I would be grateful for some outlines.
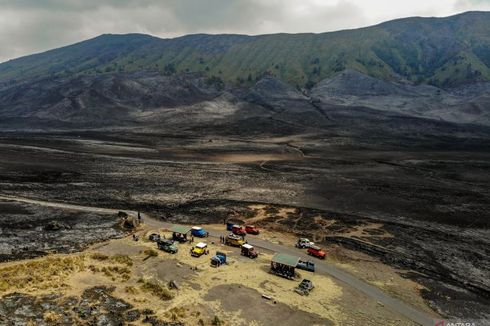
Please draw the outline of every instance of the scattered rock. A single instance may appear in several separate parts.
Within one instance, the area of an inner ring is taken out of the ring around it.
[[[128,218],[124,218],[122,223],[122,227],[126,229],[130,229],[131,230],[136,228],[139,226],[139,222],[137,218],[133,217],[126,217]]]
[[[48,222],[46,226],[45,225],[45,230],[50,231],[56,231],[68,229],[70,229],[72,228],[68,225],[62,222],[58,221],[54,220],[56,221],[52,221]]]
[[[126,212],[120,211],[118,213],[118,217],[121,218],[128,218],[128,214]]]
[[[267,300],[272,300],[272,297],[264,294],[262,294],[262,298],[266,299]]]
[[[174,289],[178,290],[179,288],[179,287],[176,281],[172,280],[171,280],[168,285],[168,286],[170,289]]]

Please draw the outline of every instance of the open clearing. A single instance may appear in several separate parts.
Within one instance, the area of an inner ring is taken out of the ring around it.
[[[142,240],[135,242],[130,236],[94,245],[82,253],[51,255],[35,259],[0,264],[0,274],[3,281],[0,285],[0,321],[5,320],[8,305],[13,299],[24,302],[25,309],[17,310],[9,317],[21,322],[44,322],[51,325],[53,320],[86,323],[108,320],[115,322],[123,320],[138,324],[149,321],[181,322],[190,325],[215,325],[218,319],[224,325],[268,325],[272,324],[297,325],[299,320],[308,321],[308,325],[355,325],[361,322],[370,325],[388,324],[399,325],[413,325],[409,321],[344,285],[326,276],[300,271],[301,276],[312,280],[316,287],[309,296],[304,297],[294,293],[293,288],[299,283],[268,274],[268,268],[272,253],[263,251],[255,261],[240,255],[238,249],[214,243],[215,238],[207,238],[211,255],[217,250],[227,252],[229,264],[216,268],[210,267],[209,254],[196,258],[190,256],[191,243],[179,245],[179,253],[173,255],[156,250],[156,244],[147,240],[148,234],[156,231],[169,237],[170,233],[155,229],[148,225],[137,231]],[[124,308],[117,314],[104,314],[105,308],[97,305],[97,296],[102,296]],[[87,304],[100,314],[94,315],[84,313]],[[73,300],[72,308],[67,311],[66,306],[60,303]],[[178,290],[168,287],[169,282],[176,283]],[[271,301],[261,298],[263,294],[272,297]],[[23,297],[15,297],[16,293],[22,293]],[[49,310],[56,303],[57,309]]]

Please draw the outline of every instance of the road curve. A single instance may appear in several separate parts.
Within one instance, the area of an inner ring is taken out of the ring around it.
[[[367,283],[357,278],[348,272],[323,261],[315,261],[316,272],[330,276],[350,286],[363,293],[387,307],[399,313],[412,321],[424,326],[434,326],[434,318],[428,314],[419,310],[408,304],[385,293],[378,288]],[[0,200],[8,200],[64,209],[92,212],[103,214],[114,214],[123,211],[134,216],[138,213],[134,211],[94,207],[63,203],[38,200],[0,194]],[[277,244],[264,240],[255,238],[247,239],[249,243],[257,247],[275,252],[279,252],[297,256],[306,260],[310,258],[301,251],[295,248]],[[169,228],[176,225],[152,218],[146,214],[142,214],[145,222],[148,226],[156,228]],[[218,238],[219,236],[228,234],[224,229],[222,232],[210,230],[210,236]]]

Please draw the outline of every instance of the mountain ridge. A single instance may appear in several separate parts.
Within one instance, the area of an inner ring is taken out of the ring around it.
[[[144,70],[155,71],[168,75],[192,72],[201,74],[209,78],[218,78],[227,83],[250,86],[265,75],[275,76],[295,86],[310,88],[320,81],[346,69],[354,69],[376,78],[389,81],[405,80],[418,84],[423,83],[446,87],[456,86],[490,79],[490,12],[469,12],[441,18],[412,17],[394,20],[368,27],[321,33],[247,35],[231,34],[195,34],[166,39],[144,34],[103,34],[94,38],[56,49],[0,63],[0,85],[7,85],[44,77],[80,75],[92,75],[119,72],[132,72]]]

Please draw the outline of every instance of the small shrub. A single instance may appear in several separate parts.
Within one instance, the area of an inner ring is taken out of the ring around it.
[[[60,323],[62,319],[61,315],[53,311],[47,311],[43,314],[43,318],[46,323],[56,324]]]
[[[126,255],[116,255],[111,257],[111,261],[115,262],[116,263],[125,265],[129,266],[133,266],[133,263],[132,258]]]
[[[109,259],[109,256],[99,253],[94,253],[90,256],[93,260],[104,261],[105,261]]]
[[[168,312],[173,320],[176,320],[180,318],[186,318],[187,316],[187,311],[185,308],[181,307],[175,307],[171,309]]]
[[[216,326],[220,326],[224,324],[223,323],[219,317],[218,316],[214,316],[214,317],[212,321],[212,325]]]
[[[150,257],[154,257],[158,256],[158,252],[156,250],[152,249],[148,249],[144,251],[144,255],[145,254]]]
[[[94,273],[100,272],[99,268],[97,268],[97,267],[93,265],[89,265],[88,268],[88,269]]]
[[[153,295],[158,297],[162,300],[167,301],[173,299],[173,295],[170,290],[161,284],[153,281],[149,281],[143,280],[139,283],[142,283],[141,288],[142,290],[152,294]]]
[[[125,288],[125,292],[129,294],[136,295],[139,291],[133,286],[126,286]]]

